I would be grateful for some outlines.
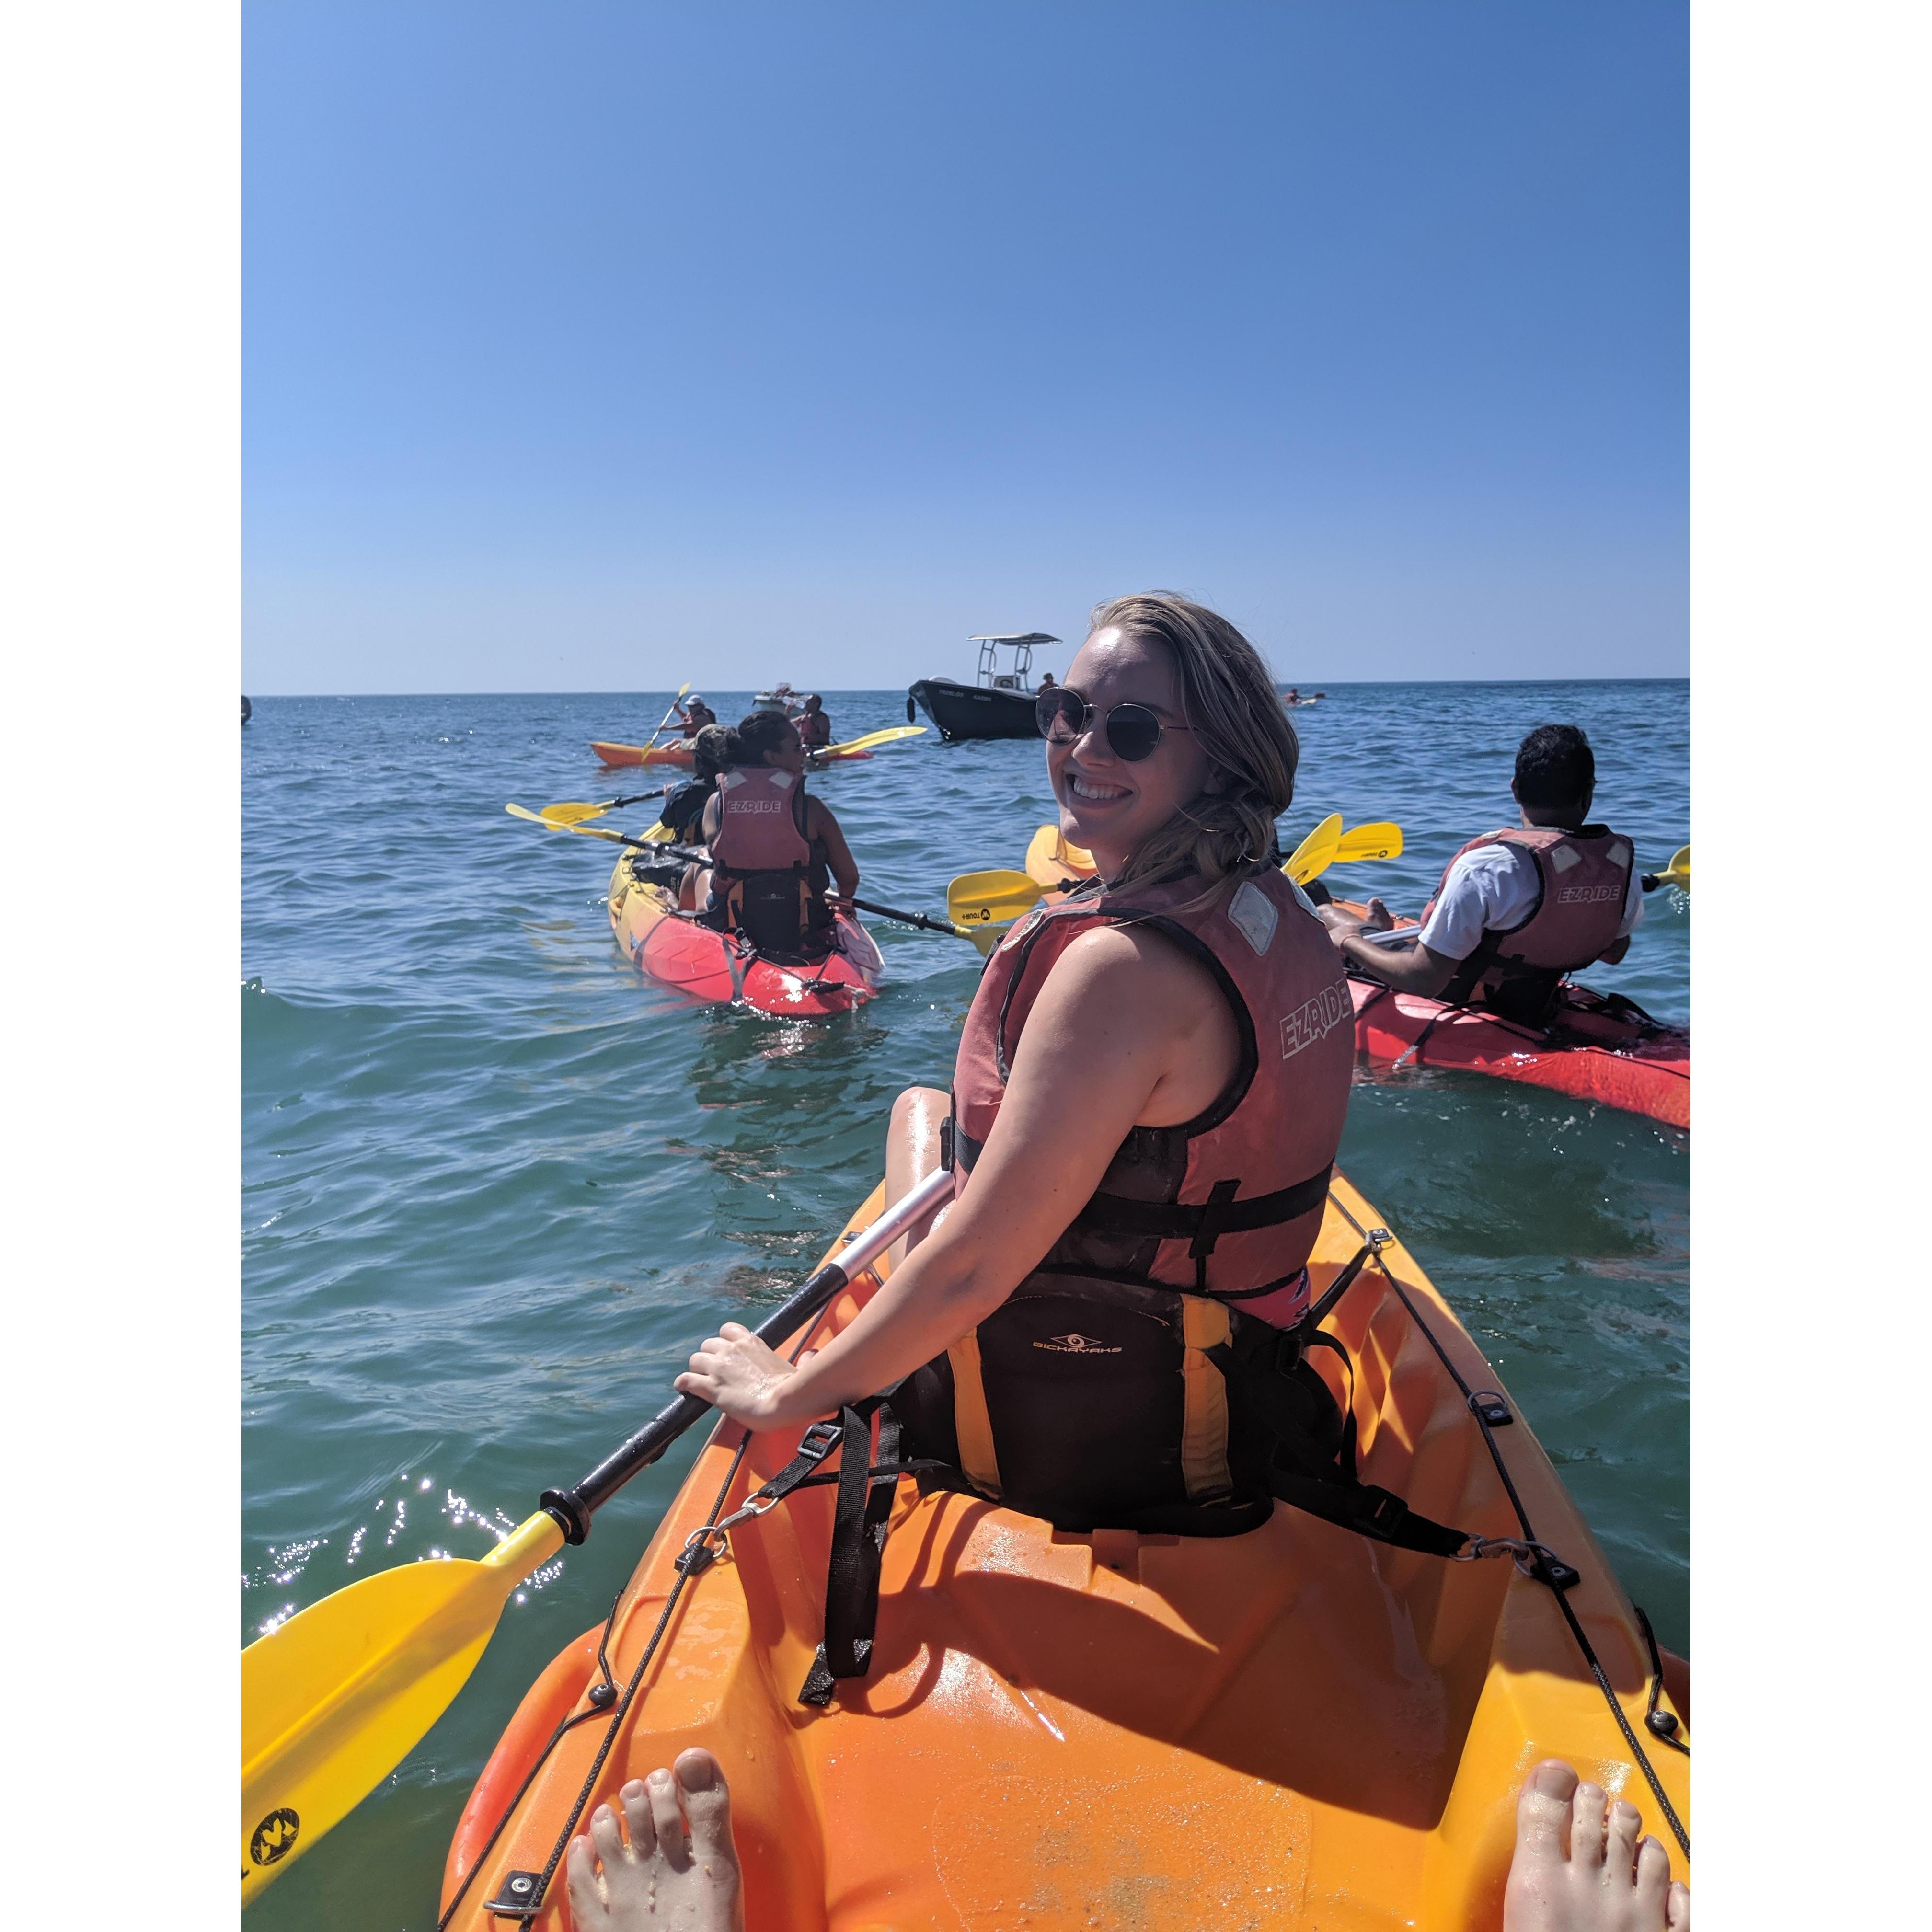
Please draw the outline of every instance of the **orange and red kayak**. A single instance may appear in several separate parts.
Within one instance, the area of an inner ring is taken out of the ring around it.
[[[676,739],[662,745],[646,747],[603,741],[592,741],[591,748],[606,767],[672,766],[688,768],[694,764],[692,740]],[[869,759],[873,754],[870,749],[832,748],[810,754],[808,764],[814,770],[826,764]]]
[[[1486,1560],[1447,1561],[1377,1544],[1280,1503],[1258,1529],[1221,1538],[1066,1532],[986,1500],[898,1481],[886,1544],[872,1668],[816,1708],[797,1701],[821,1636],[835,1490],[812,1487],[710,1539],[719,1558],[681,1574],[680,1552],[793,1458],[796,1439],[720,1426],[699,1456],[608,1618],[562,1651],[530,1688],[470,1796],[448,1855],[442,1901],[452,1932],[568,1926],[560,1855],[592,1807],[693,1744],[716,1751],[730,1778],[750,1932],[1202,1932],[1202,1928],[1497,1929],[1522,1774],[1549,1754],[1632,1800],[1688,1876],[1688,1665],[1660,1656],[1548,1458],[1474,1342],[1366,1200],[1337,1174],[1311,1268],[1318,1298],[1367,1243],[1376,1250],[1324,1324],[1346,1351],[1353,1380],[1326,1349],[1310,1356],[1357,1418],[1362,1474],[1432,1518],[1501,1542]],[[878,1279],[867,1274],[812,1326],[818,1341],[852,1320]],[[882,1189],[852,1218],[849,1234],[882,1211]]]
[[[823,1018],[849,1011],[872,998],[884,974],[884,960],[870,934],[856,921],[842,915],[836,920],[832,950],[821,958],[796,962],[761,955],[738,934],[722,932],[680,913],[675,890],[664,884],[638,878],[628,854],[619,860],[610,878],[608,905],[614,938],[641,971],[658,982],[701,1001],[724,1004],[737,1002],[776,1017]]]

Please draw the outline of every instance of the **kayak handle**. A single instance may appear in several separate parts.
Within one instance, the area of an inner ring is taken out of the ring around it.
[[[953,1191],[953,1174],[943,1168],[928,1176],[848,1244],[841,1258],[818,1269],[754,1331],[770,1347],[782,1342],[801,1322],[817,1314],[890,1246],[933,1212]],[[638,1473],[659,1459],[674,1442],[713,1408],[702,1397],[683,1394],[667,1406],[650,1422],[569,1490],[544,1491],[539,1504],[562,1528],[567,1542],[575,1546],[586,1540],[593,1514]]]

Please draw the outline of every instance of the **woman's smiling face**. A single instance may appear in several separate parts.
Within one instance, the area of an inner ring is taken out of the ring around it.
[[[1070,742],[1046,741],[1048,772],[1066,838],[1092,852],[1102,876],[1114,877],[1142,843],[1202,794],[1211,775],[1209,761],[1186,724],[1178,664],[1166,644],[1108,627],[1088,637],[1069,668],[1065,685],[1091,705],[1094,715],[1082,734]],[[1154,713],[1165,728],[1151,754],[1133,762],[1119,759],[1108,741],[1103,722],[1112,707],[1126,702],[1142,705]]]

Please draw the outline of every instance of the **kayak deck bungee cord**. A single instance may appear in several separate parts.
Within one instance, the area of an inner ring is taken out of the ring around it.
[[[442,1932],[567,1926],[562,1854],[598,1802],[696,1743],[715,1750],[730,1778],[750,1932],[877,1932],[1059,1926],[1196,1932],[1201,1926],[1496,1928],[1512,1844],[1515,1792],[1527,1765],[1552,1754],[1634,1802],[1688,1860],[1688,1666],[1660,1656],[1542,1449],[1470,1336],[1368,1203],[1337,1174],[1310,1274],[1346,1366],[1320,1349],[1309,1356],[1354,1418],[1360,1474],[1465,1539],[1454,1559],[1375,1541],[1283,1503],[1255,1531],[1226,1538],[1070,1532],[955,1490],[922,1494],[882,1441],[853,1480],[884,1536],[868,1669],[833,1681],[826,1702],[801,1702],[826,1622],[844,1447],[838,1424],[818,1424],[802,1442],[718,1426],[604,1622],[567,1647],[532,1685],[472,1792],[449,1849]],[[794,1351],[845,1326],[888,1269],[883,1258],[795,1336]],[[849,1241],[882,1211],[878,1189],[847,1225]]]

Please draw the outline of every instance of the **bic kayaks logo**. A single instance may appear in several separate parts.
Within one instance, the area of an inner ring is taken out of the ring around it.
[[[255,1828],[250,1845],[250,1856],[255,1865],[266,1867],[277,1863],[290,1852],[298,1837],[300,1826],[298,1814],[292,1808],[282,1808],[271,1812]]]
[[[1310,999],[1280,1022],[1281,1057],[1286,1060],[1320,1040],[1346,1016],[1352,1017],[1352,1001],[1345,980],[1340,980]]]
[[[1032,1346],[1036,1348],[1053,1352],[1086,1355],[1117,1354],[1122,1352],[1120,1346],[1107,1345],[1100,1339],[1087,1336],[1076,1331],[1046,1340],[1035,1342]]]

